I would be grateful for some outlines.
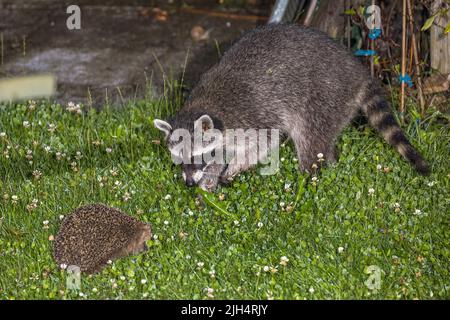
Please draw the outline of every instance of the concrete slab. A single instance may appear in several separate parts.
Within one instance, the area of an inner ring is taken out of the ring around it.
[[[81,30],[68,30],[66,25],[68,1],[38,0],[23,1],[3,0],[0,4],[0,30],[3,40],[0,71],[0,77],[50,72],[55,74],[58,80],[57,101],[64,103],[71,101],[100,106],[107,100],[113,104],[121,104],[126,100],[143,97],[149,90],[155,94],[162,94],[163,78],[179,78],[188,52],[190,52],[185,79],[188,87],[193,86],[203,72],[218,60],[218,46],[222,51],[236,38],[245,31],[263,22],[250,19],[232,19],[180,11],[176,4],[167,5],[168,1],[153,1],[156,6],[168,11],[168,21],[158,21],[146,1],[101,1],[102,5],[97,5],[98,1],[77,1],[81,8]],[[190,35],[190,29],[198,24],[206,30],[211,29],[210,38],[203,42],[194,42]],[[151,87],[149,81],[152,77]]]

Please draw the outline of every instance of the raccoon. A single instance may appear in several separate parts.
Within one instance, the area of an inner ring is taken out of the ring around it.
[[[344,47],[318,30],[297,25],[267,25],[255,29],[244,35],[225,53],[219,62],[203,75],[178,113],[169,120],[154,119],[154,125],[165,134],[168,147],[173,157],[184,160],[182,166],[184,180],[188,186],[198,185],[212,191],[218,183],[225,183],[242,171],[252,166],[246,162],[222,164],[204,161],[192,164],[193,155],[202,151],[193,149],[191,153],[180,151],[178,138],[172,139],[173,133],[182,128],[195,135],[196,129],[206,132],[211,129],[223,132],[228,129],[277,129],[281,138],[292,138],[299,161],[299,170],[309,172],[316,161],[319,153],[330,163],[337,161],[335,142],[337,137],[361,110],[373,128],[424,176],[430,172],[427,163],[408,141],[395,119],[380,84],[371,78],[367,68]],[[209,150],[225,146],[222,140],[210,144]],[[260,161],[271,151],[268,147],[257,155]],[[245,154],[250,155],[256,151],[255,146],[249,146]],[[208,173],[208,188],[203,181],[204,173]]]

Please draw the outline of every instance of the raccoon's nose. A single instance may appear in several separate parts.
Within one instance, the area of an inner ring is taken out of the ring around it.
[[[186,186],[191,187],[192,187],[196,184],[195,183],[194,179],[190,178],[189,178],[187,179],[186,180]]]

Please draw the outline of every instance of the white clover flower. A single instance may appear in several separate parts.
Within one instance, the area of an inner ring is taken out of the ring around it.
[[[415,209],[414,213],[412,214],[417,215],[422,215],[422,211],[418,209]]]
[[[263,269],[264,272],[268,272],[270,270],[269,266],[264,266]]]
[[[104,150],[108,153],[111,153],[112,152],[112,148],[107,148]]]
[[[59,220],[63,220],[64,219],[64,215],[59,215]]]
[[[121,278],[119,279],[123,281],[127,278],[126,277],[122,275],[118,278]]]
[[[48,125],[48,129],[47,130],[52,133],[55,132],[55,131],[57,127],[55,124],[52,123]]]
[[[270,270],[271,274],[272,272],[273,274],[278,272],[278,268],[276,267],[271,267]]]
[[[239,221],[235,220],[233,221],[234,225],[239,226]]]
[[[40,202],[36,199],[33,199],[31,203],[26,206],[27,210],[31,212],[32,211],[38,207],[38,202]]]
[[[149,297],[148,296],[148,293],[146,292],[147,293],[143,293],[142,297],[145,298]]]
[[[107,263],[107,264],[111,265],[112,264],[112,260],[108,260]]]
[[[64,264],[64,263],[60,265],[60,268],[64,270],[67,268],[67,264]]]
[[[289,261],[289,260],[286,256],[282,256],[280,259],[280,265],[285,266],[286,266]]]
[[[285,206],[285,202],[280,202],[280,207],[284,207]]]
[[[98,292],[98,289],[94,287],[92,290],[94,293]]]
[[[427,184],[429,187],[433,187],[436,183],[436,181],[430,181],[432,182],[428,182]]]
[[[5,138],[7,136],[5,132],[0,132],[0,138]]]
[[[122,198],[123,198],[123,201],[126,202],[131,199],[131,197],[130,193],[126,192],[125,193]]]
[[[36,106],[36,102],[33,100],[28,101],[29,105],[28,104],[28,109],[32,111],[33,110],[34,110]]]
[[[215,278],[215,274],[216,274],[215,270],[211,270],[210,272],[209,270],[209,276],[210,274],[211,278]]]
[[[153,234],[153,239],[156,240],[158,239],[158,235],[156,233],[154,236]]]
[[[30,125],[29,121],[23,121],[22,125],[23,123],[23,127],[28,128],[30,127]]]
[[[318,153],[317,156],[318,159],[322,159],[324,157],[323,154],[324,153]]]
[[[74,113],[81,114],[82,113],[81,106],[80,104],[76,104],[72,102],[69,102],[67,106],[67,111],[72,112],[70,113]]]
[[[286,190],[290,189],[291,185],[290,183],[285,183],[284,188],[284,190]]]
[[[78,160],[79,160],[83,157],[80,151],[77,151],[76,154],[75,158]]]
[[[373,188],[369,188],[368,191],[368,195],[370,196],[374,194],[375,193],[375,189]]]
[[[338,251],[337,249],[338,253],[342,253],[344,251],[344,247],[343,248],[342,246],[338,247]]]
[[[141,284],[146,284],[147,282],[147,280],[146,279],[142,279],[141,282]]]
[[[313,287],[310,287],[309,290],[309,291],[312,295],[315,291]]]
[[[171,195],[169,194],[168,194],[163,198],[166,200],[170,200],[171,199]]]
[[[258,222],[257,226],[258,228],[262,228],[263,227],[263,223],[262,222]]]
[[[37,180],[40,179],[41,175],[42,177],[42,172],[39,170],[34,170],[32,173],[33,177]]]
[[[198,261],[197,266],[199,269],[203,268],[204,264],[203,262],[199,262]]]
[[[207,288],[207,297],[210,298],[214,298],[213,292],[214,294],[214,289],[212,288]]]
[[[376,166],[377,170],[381,170],[382,169],[382,165],[380,164],[379,164]]]
[[[285,158],[283,157],[279,159],[281,160],[279,161],[284,162],[285,160]]]
[[[170,222],[166,220],[162,223],[164,223],[164,225],[168,225],[169,223]]]

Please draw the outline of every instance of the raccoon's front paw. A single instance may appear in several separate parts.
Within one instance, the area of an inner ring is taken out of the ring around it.
[[[222,175],[219,179],[219,183],[223,185],[229,185],[233,182],[234,178],[234,177],[227,176]]]
[[[208,177],[208,176],[203,178],[199,181],[198,186],[203,190],[209,192],[214,192],[217,188],[219,182],[216,176],[212,176]]]

